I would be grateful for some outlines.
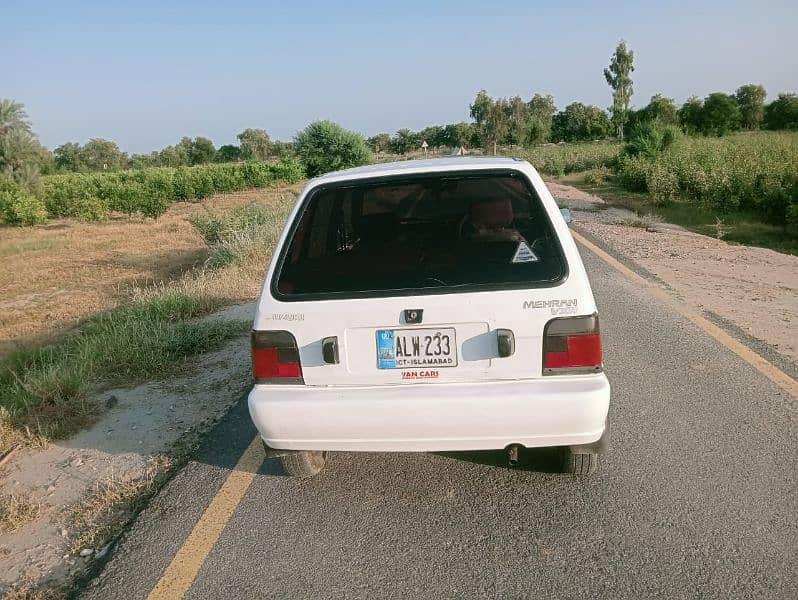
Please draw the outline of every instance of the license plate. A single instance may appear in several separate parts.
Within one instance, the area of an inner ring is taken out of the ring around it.
[[[455,328],[425,328],[421,329],[380,330],[376,331],[377,349],[377,363],[379,369],[411,368],[422,367],[440,368],[457,366],[457,357]]]

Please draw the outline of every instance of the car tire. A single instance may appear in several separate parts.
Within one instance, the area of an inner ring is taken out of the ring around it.
[[[315,476],[321,471],[326,462],[326,457],[327,453],[323,451],[293,451],[285,454],[279,457],[282,468],[286,475],[298,478],[306,478]]]
[[[562,472],[579,476],[594,474],[598,470],[599,462],[599,453],[573,453],[569,449],[565,449],[563,456]]]

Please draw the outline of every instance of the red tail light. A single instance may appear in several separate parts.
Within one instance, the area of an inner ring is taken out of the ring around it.
[[[543,375],[549,375],[598,372],[602,370],[602,357],[599,324],[597,315],[559,318],[548,321],[544,330],[543,347]]]
[[[254,378],[256,383],[296,383],[300,384],[304,383],[298,349],[294,336],[289,331],[252,331],[252,365]]]

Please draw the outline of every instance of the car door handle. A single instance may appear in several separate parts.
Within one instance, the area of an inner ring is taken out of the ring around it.
[[[328,364],[339,364],[339,355],[338,340],[336,336],[331,337],[327,337],[322,340],[322,353],[324,362]]]
[[[508,357],[513,355],[515,351],[515,341],[513,331],[506,329],[498,329],[496,330],[498,346],[498,353],[499,357]]]

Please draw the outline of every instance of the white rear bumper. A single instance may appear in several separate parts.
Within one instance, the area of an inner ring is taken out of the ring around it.
[[[609,406],[610,386],[604,374],[595,374],[500,382],[444,384],[414,384],[387,386],[321,387],[298,385],[254,385],[248,399],[250,414],[264,441],[272,448],[293,450],[380,451],[444,451],[501,449],[510,444],[538,447],[587,444],[597,441],[603,433]]]

